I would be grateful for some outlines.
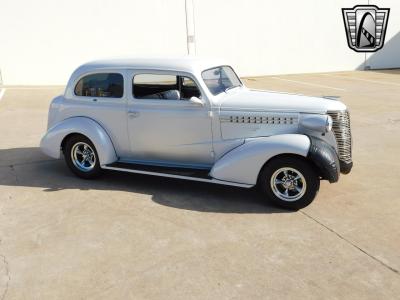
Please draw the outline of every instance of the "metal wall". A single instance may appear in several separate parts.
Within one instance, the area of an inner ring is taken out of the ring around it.
[[[75,67],[84,62],[98,58],[120,56],[167,56],[184,55],[189,52],[202,56],[214,56],[228,58],[242,76],[332,71],[362,69],[365,63],[373,68],[400,67],[400,2],[393,0],[369,1],[381,7],[390,7],[391,11],[385,47],[375,54],[356,53],[348,48],[340,8],[368,3],[349,0],[305,0],[301,1],[225,0],[77,0],[0,0],[0,68],[4,85],[64,84]]]

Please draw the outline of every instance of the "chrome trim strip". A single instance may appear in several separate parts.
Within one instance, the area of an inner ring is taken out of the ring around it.
[[[187,180],[202,182],[218,184],[246,188],[250,188],[254,186],[255,185],[244,184],[225,181],[220,180],[212,178],[211,179],[199,178],[187,176],[178,175],[147,171],[137,170],[128,169],[113,167],[105,166],[101,166],[102,169],[105,169],[126,172],[140,174],[156,176],[173,178]]]

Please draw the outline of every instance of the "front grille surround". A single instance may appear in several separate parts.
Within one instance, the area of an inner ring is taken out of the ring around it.
[[[352,141],[350,121],[350,113],[346,110],[344,111],[328,111],[327,113],[332,119],[333,123],[332,130],[335,136],[338,148],[338,152],[339,160],[344,163],[348,164],[352,163]]]

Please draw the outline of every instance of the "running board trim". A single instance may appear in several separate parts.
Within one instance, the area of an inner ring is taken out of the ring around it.
[[[249,188],[253,187],[253,185],[245,184],[238,183],[225,181],[212,178],[208,179],[207,178],[203,178],[187,176],[172,174],[156,172],[148,171],[133,169],[129,169],[104,165],[100,167],[103,169],[112,170],[131,173],[148,175],[164,177],[180,179],[194,181],[209,183],[224,185],[240,187],[245,188]]]

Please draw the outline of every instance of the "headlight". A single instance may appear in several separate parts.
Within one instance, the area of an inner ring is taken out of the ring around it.
[[[331,131],[333,122],[331,117],[327,115],[313,114],[301,114],[299,125],[304,128],[308,130],[321,132],[324,133]]]
[[[326,128],[326,132],[328,132],[332,130],[333,121],[331,117],[329,116],[327,116],[326,126],[325,130]]]

